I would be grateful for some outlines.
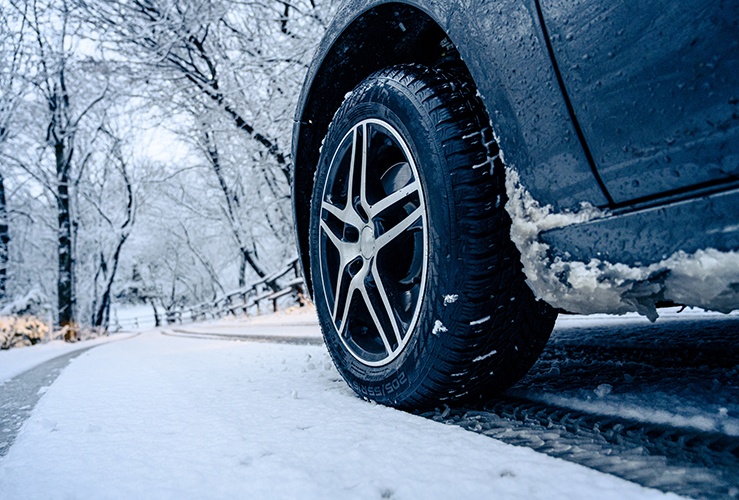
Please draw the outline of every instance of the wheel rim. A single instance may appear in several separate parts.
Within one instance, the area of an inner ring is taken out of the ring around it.
[[[425,199],[415,162],[407,144],[398,131],[385,121],[368,119],[358,123],[343,137],[331,161],[321,197],[319,232],[319,260],[324,299],[336,334],[350,353],[361,362],[370,366],[382,366],[388,364],[400,354],[413,335],[420,311],[425,286],[427,261],[427,219]]]

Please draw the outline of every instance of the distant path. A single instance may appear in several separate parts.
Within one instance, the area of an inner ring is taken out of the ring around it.
[[[298,345],[324,345],[323,338],[313,336],[273,335],[245,334],[241,335],[212,332],[195,332],[178,329],[173,329],[169,331],[162,331],[163,335],[191,338],[212,339],[216,339],[247,342],[280,343]]]
[[[178,326],[174,326],[161,332],[166,335],[194,338],[291,344],[298,345],[323,345],[323,339],[317,319],[311,309],[294,314],[281,314],[252,317],[245,321],[226,321],[206,323],[195,323]]]

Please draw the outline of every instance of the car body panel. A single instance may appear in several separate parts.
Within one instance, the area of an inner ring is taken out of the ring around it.
[[[632,266],[645,266],[664,260],[675,252],[676,248],[690,255],[702,249],[712,248],[722,252],[728,252],[739,249],[739,188],[725,192],[721,192],[590,221],[583,224],[575,224],[542,233],[539,239],[550,246],[555,257],[575,261],[586,262],[593,258],[612,263],[620,263]]]
[[[693,138],[703,138],[672,153],[680,176],[696,176],[688,181],[672,179],[665,153],[648,155],[628,150],[632,162],[612,168],[599,164],[618,197],[615,203],[595,167],[609,146],[607,136],[626,120],[635,120],[632,127],[656,127],[634,143],[640,148],[670,149],[664,138],[681,118],[679,100],[685,97],[693,107],[700,106],[700,93],[686,97],[653,84],[651,89],[664,103],[672,94],[675,101],[661,106],[674,123],[666,123],[661,114],[640,119],[630,101],[623,110],[618,104],[624,93],[603,96],[590,74],[586,90],[571,83],[581,77],[561,48],[561,38],[567,36],[564,20],[552,9],[565,4],[544,0],[542,11],[534,0],[409,0],[401,2],[354,0],[345,3],[319,46],[299,100],[293,136],[293,197],[297,236],[304,270],[309,269],[308,239],[309,209],[315,169],[330,121],[347,93],[375,70],[402,63],[436,64],[447,49],[442,41],[448,37],[477,86],[509,168],[513,169],[536,205],[555,214],[579,211],[582,201],[599,212],[599,219],[543,232],[537,236],[556,258],[599,259],[642,266],[680,252],[715,247],[723,251],[737,251],[738,193],[735,178],[737,143],[730,140],[736,130],[735,98],[726,96],[726,81],[736,81],[736,74],[724,74],[716,84],[726,102],[707,100]],[[603,99],[607,123],[598,123],[599,113],[590,114],[582,95]],[[594,62],[601,62],[612,46],[591,34],[590,41]],[[585,136],[597,135],[595,155],[591,155]],[[707,81],[712,74],[698,72],[694,84]],[[626,90],[642,96],[645,86],[633,85]],[[659,84],[654,67],[641,70]],[[616,73],[609,75],[611,88],[620,84]],[[550,19],[554,28],[550,33],[540,20]],[[651,185],[640,192],[633,180]],[[624,54],[640,60],[637,52],[624,50]],[[634,65],[629,78],[637,78],[639,71]],[[735,51],[736,35],[726,50]],[[311,275],[305,273],[311,291]],[[608,73],[608,64],[598,70]],[[580,117],[588,126],[579,126]],[[715,126],[728,120],[728,126]]]
[[[609,193],[618,205],[667,193],[729,182],[739,179],[739,1],[671,0],[605,2],[601,0],[539,0],[544,20],[565,87],[599,173]]]

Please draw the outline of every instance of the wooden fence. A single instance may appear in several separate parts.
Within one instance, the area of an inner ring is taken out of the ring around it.
[[[305,305],[308,299],[305,293],[305,286],[300,273],[298,257],[284,265],[280,270],[242,288],[233,291],[219,298],[192,306],[177,307],[164,311],[163,319],[168,324],[179,324],[201,320],[221,318],[230,315],[256,315],[266,311],[277,312],[280,304],[294,304]],[[116,319],[112,325],[113,330],[122,329],[139,328],[144,322],[144,318],[129,318],[122,320]]]
[[[300,273],[298,259],[296,258],[289,262],[280,270],[244,287],[231,292],[222,297],[190,307],[174,309],[165,312],[165,319],[168,324],[219,318],[240,313],[246,315],[260,313],[266,304],[273,313],[278,311],[278,300],[287,296],[292,296],[297,304],[304,305],[306,301],[304,283]]]

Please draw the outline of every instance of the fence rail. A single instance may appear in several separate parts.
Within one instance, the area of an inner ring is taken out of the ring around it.
[[[295,258],[287,263],[279,270],[252,283],[213,300],[190,306],[179,307],[164,311],[164,321],[168,324],[182,323],[210,319],[216,319],[231,315],[259,315],[265,306],[273,312],[278,312],[279,303],[289,302],[286,297],[293,297],[293,304],[305,305],[307,301],[304,282],[300,274],[299,261]],[[142,318],[128,318],[117,322],[112,326],[124,329],[144,323]]]

